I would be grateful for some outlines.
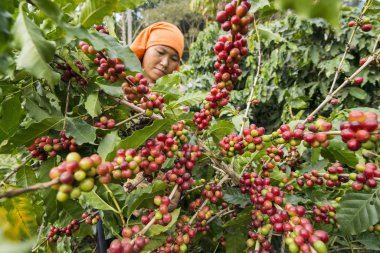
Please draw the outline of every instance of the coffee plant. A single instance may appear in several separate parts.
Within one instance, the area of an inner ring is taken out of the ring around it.
[[[106,7],[99,1],[60,1],[32,0],[18,3],[14,2],[0,3],[1,25],[0,68],[0,156],[1,160],[0,205],[2,251],[7,252],[194,252],[319,252],[367,252],[380,250],[380,173],[379,152],[380,130],[377,91],[370,95],[364,104],[350,100],[348,94],[357,97],[379,85],[380,51],[379,21],[371,18],[379,14],[380,2],[368,0],[359,11],[343,9],[341,35],[326,33],[324,45],[334,51],[334,60],[324,59],[324,65],[315,66],[319,51],[309,45],[308,51],[301,54],[296,44],[280,36],[297,36],[294,31],[289,35],[281,25],[286,22],[296,25],[301,47],[304,39],[331,29],[326,20],[338,30],[338,22],[330,15],[312,14],[325,19],[300,21],[294,12],[283,12],[284,2],[235,0],[225,3],[214,17],[218,24],[210,24],[211,33],[202,35],[192,48],[202,45],[202,57],[208,57],[203,68],[209,86],[207,92],[197,90],[198,84],[190,77],[203,69],[196,66],[163,77],[152,84],[145,79],[139,62],[130,49],[118,41],[111,16],[113,12],[122,12],[142,1],[107,1]],[[277,96],[282,97],[272,107],[280,106],[270,115],[261,107]],[[306,88],[281,84],[285,80],[295,84],[302,79],[309,84],[307,93],[296,90]],[[352,54],[353,47],[359,45],[356,38],[365,39],[365,46]],[[274,97],[271,85],[287,86]],[[271,64],[281,54],[281,66]],[[306,94],[311,94],[308,103],[303,100]],[[286,7],[297,10],[295,2]],[[318,80],[324,83],[317,93]]]

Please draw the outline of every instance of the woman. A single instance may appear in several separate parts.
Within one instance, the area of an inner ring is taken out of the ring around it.
[[[144,29],[136,38],[130,47],[131,49],[139,59],[142,65],[144,77],[148,80],[149,83],[155,83],[156,80],[165,75],[170,74],[175,70],[179,70],[180,60],[183,54],[184,48],[184,37],[181,31],[175,25],[165,22],[157,22]]]

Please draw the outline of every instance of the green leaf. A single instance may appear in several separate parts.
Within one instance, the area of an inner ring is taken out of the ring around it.
[[[96,144],[94,142],[96,138],[96,128],[95,128],[87,123],[83,120],[76,118],[67,118],[67,128],[66,132],[68,136],[72,136],[75,138],[76,144],[80,145],[84,143]]]
[[[118,131],[112,131],[105,136],[100,143],[97,150],[98,154],[102,157],[103,160],[107,160],[107,156],[113,151],[115,146],[117,146],[121,139],[120,138],[118,135]]]
[[[17,172],[16,177],[16,182],[17,186],[23,187],[27,187],[35,184],[38,182],[37,178],[31,167],[25,166],[24,166]]]
[[[132,192],[128,197],[126,201],[127,205],[127,216],[130,217],[134,211],[140,207],[144,201],[153,199],[155,195],[164,190],[167,189],[167,185],[165,182],[161,181],[155,181],[153,184],[146,187],[137,189]],[[123,209],[125,208],[124,206]]]
[[[228,187],[225,189],[223,189],[224,197],[223,195],[223,200],[227,202],[228,203],[235,205],[240,205],[238,206],[245,207],[248,203],[249,205],[250,201],[249,197],[245,194],[241,193],[240,189],[232,187]]]
[[[113,96],[118,97],[122,96],[124,94],[121,88],[121,85],[117,85],[115,86],[107,84],[101,84],[97,79],[96,83],[103,91],[109,95]],[[103,79],[102,81],[105,83],[106,83]]]
[[[140,5],[146,1],[144,0],[119,0],[118,3],[117,8],[117,12],[123,12],[129,9],[134,9],[138,7]]]
[[[207,130],[207,133],[213,137],[215,141],[215,142],[219,142],[223,137],[228,135],[232,133],[234,129],[234,125],[231,121],[219,120]]]
[[[55,116],[61,117],[63,116],[60,110],[59,100],[52,93],[40,92],[34,92],[24,91],[25,105],[25,109],[34,120],[38,122],[50,117]]]
[[[11,138],[6,146],[1,149],[3,150],[7,150],[10,148],[22,146],[31,144],[36,138],[45,134],[48,133],[49,130],[54,129],[58,130],[62,127],[63,119],[64,118],[58,117],[53,117],[44,120],[40,122],[31,124],[30,126],[25,129],[19,129],[13,137]]]
[[[334,139],[330,141],[330,146],[326,149],[331,152],[331,153],[335,158],[337,160],[352,167],[354,167],[358,162],[358,160],[354,152],[347,150],[347,149],[346,145],[342,142],[341,142],[336,139]]]
[[[293,99],[289,101],[289,105],[293,108],[299,109],[303,109],[307,108],[307,104],[303,99],[298,97],[299,98],[293,98]]]
[[[235,227],[232,229],[227,229],[225,236],[226,243],[225,247],[226,249],[226,253],[230,253],[243,252],[246,247],[245,243],[247,239],[246,232],[248,231],[247,226],[243,226],[239,227]]]
[[[254,13],[258,10],[271,4],[269,2],[268,0],[258,0],[260,1],[256,1],[252,2],[252,5],[250,10],[253,14]]]
[[[362,244],[366,246],[364,247],[368,250],[380,250],[380,241],[378,235],[368,232],[366,232],[359,235],[356,240]]]
[[[105,0],[101,1],[95,0],[86,0],[81,9],[81,11],[79,15],[79,21],[82,25],[83,27],[88,28],[95,24],[101,24],[105,16],[111,15],[116,6],[118,1],[114,0]]]
[[[115,150],[119,148],[123,148],[125,149],[132,148],[136,148],[140,146],[146,142],[147,140],[153,136],[155,136],[160,132],[162,132],[169,129],[170,127],[175,121],[171,119],[165,119],[161,120],[155,120],[152,125],[146,127],[142,129],[136,131],[131,135],[125,139],[121,141],[119,145],[117,146]]]
[[[18,69],[24,69],[36,77],[42,79],[46,79],[50,86],[53,87],[58,82],[60,75],[51,68],[48,63],[53,59],[55,51],[55,43],[47,40],[43,36],[39,28],[31,21],[23,10],[24,4],[20,4],[20,11],[12,30],[16,45],[22,49],[18,56],[16,62]]]
[[[100,114],[101,114],[101,107],[100,102],[98,98],[98,92],[93,92],[88,96],[86,101],[85,103],[85,107],[90,116],[94,118]]]
[[[195,92],[191,92],[187,93],[183,96],[181,96],[178,100],[170,102],[166,109],[173,109],[177,108],[181,106],[194,106],[199,104],[203,101],[207,94],[206,92],[201,91],[197,91]]]
[[[358,87],[347,87],[347,89],[350,95],[356,98],[361,100],[365,100],[368,96],[368,94],[362,89]]]
[[[148,231],[148,235],[149,237],[158,235],[167,231],[175,224],[179,216],[180,212],[180,208],[176,208],[172,213],[171,212],[172,218],[171,222],[167,225],[165,226],[159,225],[157,224],[152,226]]]
[[[0,111],[0,142],[6,138],[11,136],[16,132],[20,125],[19,124],[20,119],[22,115],[22,112],[21,103],[19,99],[19,96],[9,96],[4,99],[1,104]]]
[[[324,19],[330,23],[335,29],[339,30],[340,28],[339,20],[339,16],[340,11],[341,1],[337,0],[318,0],[320,1],[308,0],[301,1],[295,0],[276,0],[275,3],[276,7],[282,9],[292,9],[301,16],[311,18],[317,18],[319,17]]]
[[[102,210],[110,210],[116,213],[117,211],[105,201],[97,194],[93,191],[89,192],[82,192],[81,196],[83,196],[84,201],[90,206],[97,209]]]
[[[63,18],[63,12],[62,14],[61,10],[58,5],[57,6],[54,2],[47,0],[33,0],[33,4],[34,4],[42,11],[57,23],[61,22],[62,16]]]
[[[275,40],[273,41],[277,42],[285,40],[277,33],[274,33],[273,31],[266,27],[260,24],[257,27],[259,32],[262,37],[270,41],[271,40]]]
[[[376,224],[380,219],[380,187],[378,187],[369,191],[349,192],[343,196],[339,206],[337,210],[336,218],[338,223],[341,227],[341,229],[344,233],[353,235],[358,234],[366,230],[370,226]]]
[[[320,154],[321,152],[321,148],[313,148],[311,151],[311,164],[314,165],[319,161]]]

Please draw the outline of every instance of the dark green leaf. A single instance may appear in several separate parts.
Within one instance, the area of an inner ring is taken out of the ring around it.
[[[22,8],[23,4],[20,4],[20,11],[14,26],[13,27],[13,34],[15,39],[15,43],[22,49],[16,61],[18,69],[24,69],[36,77],[47,80],[52,88],[58,81],[60,77],[49,65],[49,63],[53,58],[55,51],[55,44],[52,42],[45,39],[40,30],[28,17]]]
[[[74,137],[77,144],[82,145],[80,144],[87,143],[94,144],[94,142],[96,138],[96,128],[95,128],[87,123],[83,120],[76,118],[67,118],[67,128],[66,132],[68,136],[70,136],[69,135]]]
[[[235,205],[240,205],[238,206],[244,207],[251,202],[248,196],[242,193],[241,192],[239,188],[228,187],[225,189],[223,189],[224,197],[223,195],[223,200],[227,202],[228,203]]]
[[[17,96],[11,96],[7,97],[2,101],[0,109],[0,142],[6,138],[11,136],[16,132],[19,127],[19,122],[22,115],[22,112],[21,103],[19,99],[19,96],[15,95]]]
[[[337,160],[352,167],[354,167],[358,162],[358,160],[354,152],[348,150],[345,144],[345,143],[342,142],[335,139],[333,139],[332,141],[331,139],[328,149],[335,158]]]
[[[376,224],[380,219],[380,187],[378,186],[377,188],[370,191],[349,192],[343,196],[339,206],[337,210],[337,214],[336,216],[338,224],[341,226],[341,229],[344,233],[353,235],[358,234],[366,230],[370,226]]]

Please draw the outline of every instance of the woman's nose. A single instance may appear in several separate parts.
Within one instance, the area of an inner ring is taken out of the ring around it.
[[[164,67],[168,67],[169,63],[169,60],[167,56],[166,56],[162,58],[160,64]]]

